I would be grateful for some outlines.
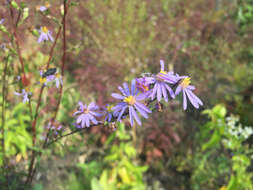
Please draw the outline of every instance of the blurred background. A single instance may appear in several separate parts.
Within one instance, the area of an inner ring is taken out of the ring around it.
[[[65,138],[51,146],[40,159],[40,163],[33,183],[34,189],[77,190],[81,189],[104,190],[139,190],[143,189],[158,190],[234,190],[253,190],[252,174],[253,168],[252,148],[253,138],[250,136],[253,124],[253,35],[253,0],[247,0],[122,0],[72,0],[73,4],[69,9],[67,17],[67,56],[62,104],[57,119],[64,127],[63,133],[71,131],[70,125],[74,121],[72,116],[79,100],[88,103],[94,100],[101,106],[115,101],[110,94],[117,91],[117,86],[125,81],[129,82],[142,73],[157,73],[160,69],[159,60],[164,59],[167,70],[191,76],[192,84],[196,86],[195,94],[203,100],[204,106],[197,111],[190,106],[185,112],[182,108],[182,96],[165,104],[162,112],[155,113],[140,126],[131,128],[127,120],[114,130],[109,127],[95,127]],[[37,35],[31,32],[46,25],[55,39],[61,17],[60,10],[63,1],[51,0],[48,14],[42,15],[35,7],[45,5],[46,1],[17,0],[17,3],[24,3],[29,9],[29,17],[18,28],[21,49],[25,62],[25,69],[31,84],[35,84],[39,79],[39,70],[45,67],[52,42],[37,44]],[[6,149],[10,162],[10,172],[16,185],[21,180],[30,154],[28,151],[31,143],[28,108],[20,99],[14,96],[14,91],[20,91],[21,86],[13,85],[8,87],[8,101],[6,115],[9,140]],[[57,101],[56,89],[52,87],[44,94],[42,107],[38,122],[39,134],[43,140],[43,131]],[[50,67],[60,68],[62,52],[62,43],[60,38],[57,43],[52,62]],[[3,0],[0,5],[0,19],[5,17],[4,26],[12,32],[9,11]],[[19,72],[18,57],[14,57],[11,63],[9,81],[15,80]],[[0,44],[7,44],[10,40],[6,34],[0,33]],[[31,85],[34,101],[39,93],[39,86]],[[1,61],[5,53],[1,53]]]

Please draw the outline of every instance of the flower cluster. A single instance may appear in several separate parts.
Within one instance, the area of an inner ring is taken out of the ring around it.
[[[112,97],[120,101],[114,106],[107,104],[106,107],[100,109],[95,103],[91,103],[88,107],[83,105],[82,102],[79,102],[79,107],[77,112],[75,112],[74,116],[77,116],[75,126],[79,128],[90,127],[92,122],[95,126],[99,123],[98,118],[104,115],[104,122],[110,122],[121,121],[125,118],[129,116],[131,126],[133,126],[135,120],[138,125],[142,124],[140,116],[141,116],[147,119],[149,114],[152,112],[148,105],[156,100],[159,105],[162,100],[168,102],[169,98],[173,99],[182,92],[183,98],[183,109],[186,110],[187,108],[187,100],[197,109],[204,104],[193,92],[196,88],[190,84],[190,77],[186,76],[181,76],[165,70],[164,61],[161,59],[160,64],[161,68],[159,73],[155,74],[151,74],[145,75],[139,78],[133,80],[132,79],[130,89],[127,83],[123,83],[123,85],[118,87],[120,93],[112,93]],[[99,114],[100,110],[105,110],[100,112]]]

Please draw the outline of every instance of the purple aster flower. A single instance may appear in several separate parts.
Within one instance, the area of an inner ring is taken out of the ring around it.
[[[112,108],[116,114],[117,113],[118,113],[118,117],[117,119],[119,122],[123,115],[127,110],[127,108],[129,112],[130,122],[131,126],[133,126],[134,119],[140,125],[141,125],[141,121],[137,113],[138,111],[144,118],[148,118],[148,113],[151,113],[151,110],[144,105],[140,101],[146,98],[142,94],[136,95],[138,94],[138,90],[136,88],[136,82],[135,78],[131,83],[131,92],[129,89],[127,83],[123,83],[123,88],[120,86],[117,88],[121,91],[122,95],[117,93],[112,93],[112,97],[121,100],[116,106]]]
[[[29,95],[33,94],[30,92],[26,92],[26,90],[24,89],[22,89],[22,93],[15,92],[14,94],[18,96],[22,96],[23,98],[23,103],[25,103],[29,102]]]
[[[99,117],[103,115],[94,111],[99,110],[99,108],[94,102],[90,103],[88,107],[81,102],[79,102],[79,106],[78,111],[77,110],[74,114],[74,116],[78,115],[76,122],[76,124],[81,126],[81,128],[88,127],[89,127],[91,122],[96,125],[98,124],[98,122],[95,117]]]
[[[168,84],[173,84],[177,83],[178,79],[173,73],[174,72],[168,72],[164,71],[164,61],[162,60],[160,60],[161,70],[154,78],[154,86],[152,90],[151,99],[153,100],[156,96],[159,103],[161,100],[163,96],[166,102],[168,102],[168,93],[166,92],[170,92],[169,93],[172,98],[175,98],[175,95],[172,89]]]
[[[3,24],[5,19],[1,19],[0,21],[0,25]]]
[[[53,43],[54,40],[52,36],[52,32],[48,30],[49,29],[45,26],[41,27],[39,31],[40,33],[40,35],[38,39],[38,43],[42,43],[40,42],[45,41],[51,40]]]
[[[42,6],[38,7],[38,11],[39,10],[42,12],[46,11],[48,8],[45,6]]]
[[[175,94],[178,95],[182,90],[183,94],[183,109],[186,110],[187,108],[187,96],[193,106],[198,109],[200,104],[202,107],[203,103],[192,91],[195,90],[195,87],[191,85],[189,85],[190,83],[190,78],[186,76],[183,76],[183,78],[180,82],[177,88],[176,89]]]

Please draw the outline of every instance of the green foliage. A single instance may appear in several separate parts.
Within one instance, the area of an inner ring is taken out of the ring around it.
[[[115,189],[124,190],[143,190],[147,188],[143,181],[143,173],[147,170],[147,166],[139,166],[136,161],[137,152],[132,143],[132,141],[128,141],[132,138],[126,131],[123,123],[120,123],[117,130],[107,139],[106,146],[106,154],[101,161],[97,161],[97,159],[86,164],[80,164],[76,165],[82,170],[82,174],[83,178],[77,178],[73,173],[68,186],[69,189],[77,190],[78,189],[104,190],[117,190]],[[115,141],[119,141],[119,144],[110,144]]]
[[[120,124],[116,132],[116,135],[121,141],[119,145],[112,145],[109,152],[109,155],[105,156],[104,160],[108,167],[109,168],[104,169],[101,176],[99,181],[104,190],[114,190],[119,189],[123,190],[126,189],[137,190],[146,189],[143,180],[143,173],[147,170],[147,166],[139,166],[133,162],[136,155],[136,150],[133,145],[131,141],[129,142],[123,142],[131,136],[125,134],[124,124]]]
[[[221,105],[217,105],[212,109],[203,111],[211,120],[200,128],[200,132],[197,138],[202,145],[201,148],[197,152],[194,158],[195,166],[192,178],[193,185],[193,189],[196,190],[203,188],[205,184],[205,189],[216,189],[226,184],[226,190],[251,190],[253,187],[252,178],[253,180],[253,173],[248,171],[250,165],[252,160],[250,154],[253,150],[249,148],[248,144],[244,142],[253,134],[252,127],[243,126],[239,122],[239,118],[233,115],[226,117],[227,112],[225,107]]]
[[[239,3],[237,15],[237,19],[243,30],[247,28],[251,25],[252,27],[253,21],[253,3],[252,5],[253,1],[251,0],[243,0],[239,1]]]
[[[27,155],[27,149],[32,147],[32,139],[27,129],[31,126],[31,119],[29,115],[28,116],[29,111],[27,106],[23,103],[18,103],[20,104],[15,105],[13,109],[10,111],[9,109],[5,111],[5,153],[7,157],[10,157],[20,153],[22,156],[26,157]],[[2,122],[1,119],[0,117],[0,122]],[[0,162],[0,166],[1,164],[3,162]],[[1,136],[0,134],[0,138],[2,138]]]

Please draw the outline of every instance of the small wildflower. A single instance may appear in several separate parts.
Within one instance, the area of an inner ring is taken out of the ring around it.
[[[36,7],[36,10],[39,11],[43,12],[47,11],[50,7],[51,6],[48,1],[47,3],[46,1],[45,5],[39,6]]]
[[[186,110],[187,108],[187,96],[193,106],[198,109],[200,104],[202,107],[203,103],[192,91],[195,90],[195,87],[191,85],[190,84],[190,78],[186,76],[180,82],[177,88],[176,89],[175,94],[178,95],[182,90],[183,94],[183,109]]]
[[[96,125],[99,123],[95,117],[99,117],[103,115],[94,111],[99,110],[99,108],[94,102],[90,103],[88,107],[81,102],[79,102],[79,106],[78,111],[77,110],[74,114],[74,116],[78,115],[76,122],[77,126],[80,126],[80,128],[89,127],[91,122]]]
[[[3,24],[5,19],[1,19],[0,21],[0,25]]]
[[[51,40],[53,43],[54,40],[52,36],[52,32],[48,30],[49,29],[45,26],[41,27],[39,31],[40,33],[40,35],[38,39],[38,43],[42,43],[40,42],[45,41]]]
[[[23,98],[23,103],[25,103],[29,102],[29,95],[33,94],[30,92],[28,92],[24,89],[22,89],[22,93],[15,92],[14,94],[18,96],[22,96]]]
[[[145,106],[145,105],[138,101],[145,99],[145,96],[142,96],[142,94],[136,95],[138,94],[138,90],[136,88],[136,80],[132,80],[131,85],[131,93],[130,91],[127,84],[125,83],[123,83],[123,88],[120,86],[118,87],[122,94],[123,95],[116,93],[112,93],[112,97],[113,97],[122,101],[112,108],[116,114],[117,113],[118,113],[118,117],[117,119],[119,122],[125,112],[127,111],[127,107],[129,112],[130,122],[131,126],[133,126],[134,119],[140,125],[141,125],[141,121],[139,117],[138,116],[136,111],[138,111],[144,118],[148,118],[148,113],[151,113],[151,110]]]
[[[159,73],[155,76],[154,85],[153,89],[152,90],[151,99],[153,100],[156,96],[159,103],[161,100],[163,96],[166,102],[168,102],[168,95],[167,91],[168,91],[171,97],[174,98],[175,98],[175,95],[172,89],[168,84],[173,84],[177,83],[178,79],[177,78],[173,73],[174,72],[168,72],[164,71],[164,61],[162,60],[160,60],[161,69]]]

